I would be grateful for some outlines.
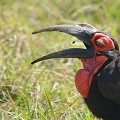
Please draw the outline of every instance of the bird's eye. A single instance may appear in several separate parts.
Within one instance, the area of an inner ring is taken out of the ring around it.
[[[102,47],[105,46],[105,42],[104,44],[103,40],[99,39],[98,38],[95,42],[95,43],[98,47]]]

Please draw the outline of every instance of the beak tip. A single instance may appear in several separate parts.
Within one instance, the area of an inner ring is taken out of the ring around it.
[[[35,32],[32,32],[32,34],[37,34],[36,30]]]
[[[34,63],[34,61],[30,63],[33,65]]]

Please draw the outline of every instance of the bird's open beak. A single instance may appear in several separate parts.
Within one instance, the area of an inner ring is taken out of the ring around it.
[[[31,64],[33,64],[37,62],[53,58],[93,58],[95,55],[94,48],[91,42],[91,40],[94,34],[97,30],[97,29],[92,26],[88,24],[79,24],[77,25],[57,25],[41,29],[32,33],[33,34],[41,33],[42,32],[53,31],[57,31],[66,33],[76,37],[82,41],[85,45],[87,49],[75,48],[68,49],[52,53],[39,58],[33,61]]]

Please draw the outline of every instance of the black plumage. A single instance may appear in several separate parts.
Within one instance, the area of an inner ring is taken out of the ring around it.
[[[76,48],[78,49],[75,48],[64,50],[46,55],[46,56],[41,57],[31,63],[33,64],[39,61],[41,61],[53,58],[78,58],[82,61],[84,69],[80,70],[76,76],[76,86],[78,90],[83,96],[86,103],[88,107],[92,112],[93,114],[99,118],[103,118],[105,120],[120,120],[120,58],[119,47],[117,42],[112,36],[107,33],[101,32],[94,27],[88,24],[81,24],[77,25],[58,25],[38,30],[38,31],[33,32],[33,34],[40,33],[38,32],[55,31],[64,32],[76,37],[83,42],[86,47],[86,49]],[[86,85],[86,81],[85,80],[89,81],[89,86],[87,82],[87,84],[89,88],[85,89],[89,91],[83,91],[81,93],[81,85]],[[91,62],[93,62],[95,66],[91,69],[90,67],[92,67]],[[82,76],[81,72],[89,76],[84,76],[80,77]],[[90,83],[90,81],[92,77],[92,81]],[[82,82],[82,78],[83,77],[83,81]]]

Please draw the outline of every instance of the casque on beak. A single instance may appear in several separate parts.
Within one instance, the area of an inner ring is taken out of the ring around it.
[[[52,53],[49,54],[39,58],[33,61],[31,64],[33,64],[37,62],[49,59],[56,58],[93,58],[95,55],[93,44],[92,45],[91,40],[95,32],[97,32],[97,29],[94,27],[88,24],[79,24],[75,25],[57,25],[41,29],[32,33],[33,34],[35,34],[43,32],[47,32],[54,31],[63,32],[71,35],[74,36],[83,42],[87,49],[77,48],[73,48],[60,51]]]

